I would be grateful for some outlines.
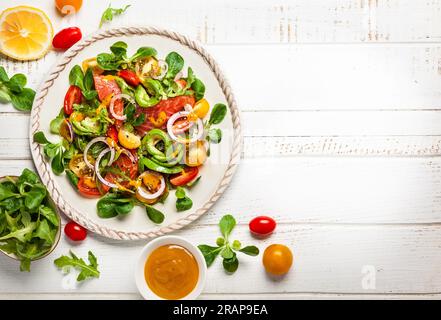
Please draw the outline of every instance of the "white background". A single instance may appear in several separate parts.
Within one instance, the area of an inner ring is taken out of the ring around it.
[[[130,25],[155,25],[176,30],[202,42],[220,64],[234,89],[242,115],[245,139],[242,161],[230,187],[209,213],[189,227],[176,233],[196,243],[214,243],[218,232],[216,224],[224,213],[231,212],[240,223],[232,236],[247,244],[255,244],[263,250],[271,242],[290,245],[295,257],[294,267],[285,278],[275,281],[266,276],[259,258],[240,256],[240,269],[232,276],[224,274],[219,260],[210,268],[203,298],[382,298],[440,298],[441,294],[441,80],[441,1],[395,0],[335,0],[271,1],[267,0],[181,1],[113,1],[113,6],[132,5],[125,15],[106,26]],[[134,264],[144,242],[116,242],[91,235],[81,245],[73,245],[64,238],[52,256],[33,264],[31,273],[20,273],[16,262],[0,255],[0,298],[138,298],[133,278]],[[0,175],[19,174],[23,168],[32,166],[28,142],[28,115],[18,112],[8,105],[0,105]],[[101,279],[86,282],[73,290],[62,289],[66,279],[53,265],[53,260],[70,249],[83,256],[91,249],[99,257]],[[85,0],[81,11],[72,19],[63,19],[56,13],[52,1],[8,1],[0,2],[0,10],[19,4],[31,4],[48,12],[56,30],[78,24],[85,34],[95,31],[107,2]],[[30,86],[36,88],[59,54],[52,52],[37,62],[16,62],[0,56],[1,63],[9,74],[24,72],[28,77]],[[273,216],[279,222],[277,232],[265,241],[252,239],[247,224],[252,217],[262,214]],[[376,275],[375,289],[363,289],[363,270]]]

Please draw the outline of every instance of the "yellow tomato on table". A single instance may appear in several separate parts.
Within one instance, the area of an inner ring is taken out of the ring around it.
[[[293,256],[291,250],[287,246],[280,244],[274,244],[267,247],[264,252],[263,257],[263,264],[267,272],[273,275],[279,276],[287,273],[291,267],[293,262]]]
[[[59,12],[64,15],[75,13],[79,11],[82,5],[83,0],[55,0],[55,4]]]

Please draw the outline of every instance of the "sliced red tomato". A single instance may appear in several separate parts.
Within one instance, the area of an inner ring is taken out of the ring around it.
[[[112,166],[119,168],[123,172],[132,179],[136,178],[138,174],[138,165],[137,160],[133,163],[127,155],[121,154],[118,159]],[[128,187],[128,181],[122,181],[118,174],[112,173],[107,173],[103,178],[111,183],[119,182],[123,187]],[[106,193],[111,189],[107,185],[101,185],[102,190]]]
[[[166,115],[166,120],[161,128],[164,129],[166,126],[167,120],[175,113],[183,110],[184,106],[188,104],[192,106],[195,104],[195,100],[193,96],[180,96],[162,100],[155,106],[150,108],[140,108],[142,112],[146,113],[146,118],[145,122],[141,125],[137,127],[138,134],[144,135],[148,131],[155,127],[151,120],[152,119],[157,119],[159,114],[164,111]]]
[[[107,131],[107,133],[106,135],[116,142],[118,142],[118,132],[115,126],[112,125],[111,127],[110,125]]]
[[[121,154],[117,161],[115,163],[118,167],[132,179],[135,179],[138,173],[138,165],[137,161],[133,162],[132,161],[127,155],[123,154]]]
[[[82,93],[80,88],[74,85],[71,85],[68,90],[65,96],[64,103],[64,112],[67,116],[68,115],[72,114],[73,110],[73,105],[76,104],[80,104],[82,100]]]
[[[94,77],[94,81],[96,92],[97,90],[99,100],[102,101],[110,95],[112,94],[113,96],[121,94],[121,90],[115,80],[103,75],[94,74],[93,79]],[[114,107],[113,109],[115,114],[123,116],[124,110],[123,100],[119,99],[114,102]],[[121,127],[123,123],[121,120],[115,120],[115,125],[118,130]]]
[[[86,197],[98,197],[102,195],[100,193],[97,187],[91,187],[86,179],[89,177],[83,176],[81,177],[80,178],[77,187],[80,194]]]
[[[130,70],[121,70],[118,72],[118,76],[124,79],[126,83],[132,86],[138,86],[140,83],[141,82],[139,78],[136,73]]]
[[[199,172],[199,171],[198,167],[189,167],[185,169],[184,168],[183,172],[172,176],[169,182],[175,186],[181,186],[185,185],[196,178]]]

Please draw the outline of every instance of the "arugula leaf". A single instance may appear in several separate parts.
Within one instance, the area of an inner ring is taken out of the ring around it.
[[[131,6],[129,5],[124,6],[126,7],[120,8],[112,8],[111,5],[110,3],[109,6],[103,13],[100,22],[99,27],[100,29],[105,22],[109,22],[113,20],[114,16],[117,16],[122,14]]]
[[[54,264],[60,269],[67,267],[72,267],[76,269],[81,271],[77,278],[77,281],[80,282],[85,280],[89,278],[99,278],[100,274],[96,257],[90,250],[88,253],[88,257],[89,265],[83,259],[78,257],[70,250],[70,257],[65,255],[62,256],[54,260]]]
[[[146,211],[147,215],[151,221],[157,224],[161,224],[164,220],[165,217],[163,213],[153,207],[149,205],[144,204],[146,208]]]
[[[0,82],[8,82],[9,80],[9,78],[3,66],[0,66]]]

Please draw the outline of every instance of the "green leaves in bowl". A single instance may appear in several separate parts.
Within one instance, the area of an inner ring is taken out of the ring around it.
[[[21,260],[20,271],[30,271],[30,265],[32,260],[36,260],[48,254],[57,243],[59,235],[60,219],[50,199],[47,191],[45,187],[34,172],[25,168],[19,177],[6,177],[0,180],[0,250],[12,257]]]

